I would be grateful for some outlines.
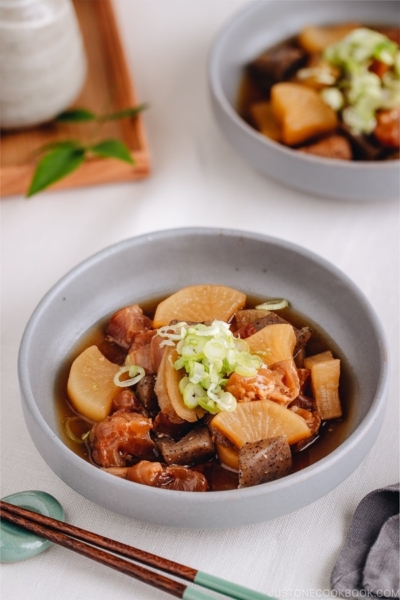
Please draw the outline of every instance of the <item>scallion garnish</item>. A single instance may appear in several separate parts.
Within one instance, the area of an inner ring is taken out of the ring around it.
[[[129,387],[134,385],[140,381],[145,375],[145,371],[143,367],[136,365],[126,365],[121,367],[114,377],[114,384],[119,387]],[[122,375],[126,374],[128,372],[129,378],[122,380],[120,379]]]
[[[224,390],[229,377],[234,372],[246,376],[255,376],[263,363],[260,357],[251,354],[245,341],[234,337],[229,325],[222,321],[214,320],[210,326],[203,324],[189,325],[183,322],[175,325],[162,327],[158,331],[158,335],[165,338],[161,345],[175,345],[179,357],[174,364],[174,368],[178,370],[183,368],[186,374],[180,381],[179,388],[186,406],[192,409],[199,405],[212,414],[222,411],[233,411],[236,407],[236,399],[231,393]]]
[[[368,28],[356,28],[340,41],[327,47],[324,53],[324,59],[330,64],[340,68],[341,75],[332,88],[326,88],[321,91],[322,99],[336,111],[342,110],[342,116],[343,120],[354,134],[370,134],[376,126],[376,111],[383,109],[391,109],[398,105],[400,100],[400,88],[399,65],[400,61],[399,46],[384,35]],[[389,70],[381,78],[369,69],[375,60],[387,66]]]
[[[272,299],[267,301],[266,301],[261,304],[256,306],[256,309],[261,310],[277,310],[285,308],[289,306],[289,302],[285,299]]]
[[[76,443],[83,444],[86,440],[90,433],[90,429],[80,437],[76,435],[73,431],[71,427],[72,423],[82,423],[82,418],[78,416],[74,416],[66,418],[64,424],[65,431],[67,435],[72,441]]]

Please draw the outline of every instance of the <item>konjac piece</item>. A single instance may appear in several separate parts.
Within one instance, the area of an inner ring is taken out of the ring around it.
[[[161,452],[166,463],[170,465],[174,464],[187,466],[201,463],[210,460],[215,454],[215,448],[208,429],[200,426],[194,429],[177,442],[167,437],[161,438],[157,440],[157,445]]]
[[[245,443],[239,451],[239,488],[248,487],[275,480],[290,474],[292,469],[292,457],[289,445],[285,436],[280,436],[273,438]]]

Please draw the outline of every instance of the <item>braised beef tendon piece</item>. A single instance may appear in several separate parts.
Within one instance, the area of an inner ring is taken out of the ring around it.
[[[382,156],[382,147],[374,136],[370,135],[357,134],[353,132],[349,126],[342,122],[340,125],[340,131],[348,140],[352,148],[353,160],[372,161],[380,160]]]
[[[122,308],[113,314],[105,331],[107,340],[111,341],[128,350],[133,343],[136,335],[151,329],[152,327],[152,321],[148,317],[144,315],[142,309],[136,304]]]
[[[316,407],[315,400],[312,398],[300,393],[288,406],[288,408],[291,408],[295,406],[310,411],[316,411]]]
[[[311,372],[310,369],[307,369],[303,367],[304,368],[297,368],[297,372],[299,379],[300,386],[300,390],[299,395],[301,394],[303,395],[307,395],[311,394],[311,390],[310,383]]]
[[[159,412],[160,408],[158,404],[157,397],[154,390],[155,386],[155,376],[150,375],[146,375],[136,384],[136,394],[142,404],[146,410],[151,416],[155,416]]]
[[[299,406],[295,404],[288,409],[302,417],[305,421],[310,430],[311,434],[310,438],[298,442],[292,445],[292,452],[298,452],[308,446],[318,437],[322,420],[320,415],[317,410],[308,410]]]
[[[156,487],[179,491],[198,492],[204,492],[208,490],[208,483],[206,478],[202,473],[195,471],[183,466],[174,466],[165,467],[163,470],[155,479],[154,487]]]
[[[106,468],[104,470],[111,474],[139,484],[155,487],[180,491],[195,492],[204,492],[208,490],[208,483],[206,477],[201,473],[182,466],[165,466],[158,462],[150,462],[143,459],[134,466],[122,468]]]
[[[400,107],[397,107],[390,110],[383,110],[377,113],[377,124],[374,130],[374,135],[376,139],[384,148],[399,149],[400,143]]]
[[[141,403],[136,395],[129,389],[122,389],[113,398],[111,410],[111,414],[118,412],[124,412],[126,413],[133,412],[141,414],[146,417],[148,417],[148,414],[145,408]]]
[[[252,442],[248,442],[243,445],[239,452],[239,488],[244,488],[264,483],[278,479],[291,473],[292,467],[292,459],[290,447],[285,436],[278,437]]]
[[[186,435],[180,440],[176,442],[169,438],[165,437],[156,441],[157,445],[160,450],[165,461],[169,465],[193,465],[208,461],[215,456],[215,448],[209,432],[206,427],[198,426]]]
[[[260,55],[247,65],[247,73],[252,82],[264,93],[268,94],[273,84],[288,79],[300,68],[306,64],[307,60],[307,54],[303,49],[288,45],[282,45],[268,50]]]
[[[100,422],[95,424],[92,429],[89,436],[89,443],[91,450],[93,461],[97,464],[103,467],[121,467],[125,466],[133,459],[141,458],[154,459],[158,454],[156,447],[150,436],[152,425],[152,420],[137,413],[117,412]]]
[[[305,153],[325,158],[331,158],[341,160],[352,160],[352,148],[345,136],[334,134],[320,140],[311,144],[299,147],[298,150]]]
[[[146,374],[153,374],[156,372],[153,367],[151,352],[151,341],[156,334],[155,330],[149,330],[137,333],[131,346],[130,346],[126,360],[127,364],[137,365],[143,367]]]
[[[193,424],[186,421],[177,416],[171,415],[161,410],[159,411],[154,420],[153,427],[153,431],[158,434],[163,434],[177,440],[181,438],[185,435],[193,428]]]
[[[234,319],[235,330],[238,330],[245,325],[250,324],[263,317],[267,316],[270,312],[268,310],[256,309],[243,309],[236,312]]]

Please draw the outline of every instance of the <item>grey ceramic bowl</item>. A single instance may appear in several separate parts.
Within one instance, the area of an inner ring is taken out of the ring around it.
[[[236,112],[236,106],[240,79],[245,65],[267,48],[298,33],[305,25],[351,22],[366,24],[392,24],[398,22],[398,3],[393,1],[327,0],[320,2],[313,0],[262,0],[247,7],[224,26],[212,46],[209,64],[209,83],[212,105],[217,124],[228,141],[254,168],[271,178],[291,187],[319,196],[346,201],[385,201],[398,199],[400,176],[399,161],[350,162],[316,157],[297,152],[267,138],[249,126]]]
[[[227,528],[265,521],[285,514],[311,503],[330,491],[352,473],[369,451],[380,429],[384,413],[387,378],[387,350],[381,327],[366,299],[348,278],[323,259],[289,243],[260,235],[238,231],[202,228],[166,230],[127,240],[102,251],[73,269],[52,288],[37,307],[26,328],[21,344],[19,359],[19,374],[24,414],[29,432],[39,452],[50,467],[65,483],[90,500],[115,512],[143,521],[184,528]],[[255,297],[286,297],[299,312],[310,316],[337,344],[348,360],[355,382],[352,416],[347,439],[328,456],[301,471],[276,481],[246,489],[205,493],[193,493],[156,489],[119,479],[103,472],[76,455],[63,442],[55,410],[54,393],[56,375],[78,340],[97,322],[127,304],[161,297],[187,285],[200,283],[222,283],[238,288]]]

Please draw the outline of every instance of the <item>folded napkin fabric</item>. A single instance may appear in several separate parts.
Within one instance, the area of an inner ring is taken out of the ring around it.
[[[370,493],[361,501],[356,510],[344,545],[340,553],[331,575],[331,586],[341,597],[362,597],[399,598],[399,573],[400,569],[399,546],[399,498],[400,484],[395,484],[384,488],[378,489]]]

